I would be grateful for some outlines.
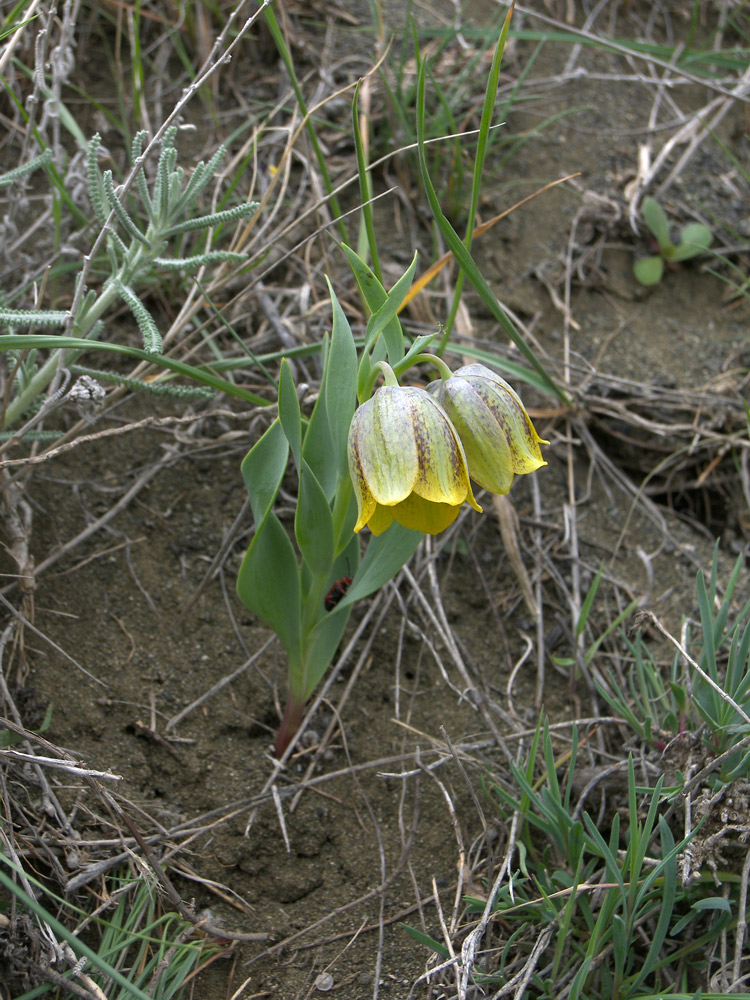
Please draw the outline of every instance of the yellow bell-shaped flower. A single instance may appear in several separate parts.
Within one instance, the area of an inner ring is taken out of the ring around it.
[[[450,377],[431,383],[427,389],[442,406],[459,435],[465,452],[470,476],[478,484],[493,494],[508,494],[515,474],[530,473],[545,465],[539,446],[548,443],[539,437],[520,399],[510,385],[494,372],[480,364],[472,364],[458,369]]]
[[[453,522],[464,502],[481,511],[473,496],[464,451],[457,433],[439,403],[423,389],[390,385],[384,385],[355,412],[349,432],[347,458],[360,514],[354,529],[357,533],[367,524],[376,536],[385,531],[394,520],[408,528],[431,534],[440,533]]]

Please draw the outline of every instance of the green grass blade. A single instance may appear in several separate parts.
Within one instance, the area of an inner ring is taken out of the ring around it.
[[[127,991],[132,1000],[150,1000],[149,996],[131,983],[125,976],[106,962],[93,950],[47,911],[39,902],[28,894],[0,869],[0,885],[13,895],[23,908],[33,913],[51,928],[58,938],[67,942],[75,954],[88,960],[97,969]],[[7,858],[0,853],[0,862],[6,865],[13,870],[19,869]]]
[[[669,931],[669,927],[673,914],[677,891],[677,864],[674,839],[665,820],[660,817],[659,824],[661,843],[662,864],[658,867],[664,879],[659,905],[659,916],[651,937],[651,942],[648,953],[633,982],[628,984],[631,991],[636,989],[647,977],[654,968]]]
[[[472,176],[470,204],[464,243],[469,252],[471,247],[475,221],[477,217],[482,180],[491,124],[496,102],[500,68],[508,32],[512,11],[511,7],[506,15],[495,50],[486,86]],[[451,309],[446,325],[446,329],[439,346],[438,353],[443,353],[459,307],[466,272],[462,269],[458,275]]]
[[[419,93],[417,106],[418,152],[420,171],[433,215],[447,245],[493,316],[539,375],[546,392],[568,405],[569,401],[565,392],[554,381],[501,307],[463,243],[444,214],[441,207],[427,167],[425,148],[425,65],[422,61],[419,70]]]
[[[372,269],[379,281],[383,281],[377,246],[372,207],[372,186],[367,161],[365,146],[360,129],[359,116],[359,100],[360,82],[356,85],[352,106],[352,122],[361,200],[362,204],[362,216],[364,223],[367,245],[372,263]]]
[[[78,353],[91,350],[122,354],[161,367],[230,395],[240,398],[255,405],[264,406],[270,405],[270,401],[219,377],[203,368],[195,367],[162,355],[153,355],[141,349],[123,345],[62,336],[31,335],[8,335],[0,336],[0,350],[52,349],[69,350]]]
[[[329,195],[330,206],[335,217],[338,230],[343,240],[347,240],[347,233],[341,209],[338,200],[333,193],[334,189],[327,166],[326,159],[319,142],[295,69],[292,57],[272,8],[268,6],[264,11],[265,20],[289,77],[299,107],[304,117],[305,125],[323,180],[326,189]]]

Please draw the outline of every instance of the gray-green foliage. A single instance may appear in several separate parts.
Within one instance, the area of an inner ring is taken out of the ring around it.
[[[72,365],[70,369],[73,375],[85,375],[99,382],[106,382],[123,387],[132,392],[147,393],[151,395],[194,400],[210,399],[215,396],[214,390],[205,386],[183,385],[178,385],[162,380],[147,382],[104,370],[90,368],[79,365]]]
[[[45,150],[42,154],[17,167],[3,173],[0,177],[0,189],[11,186],[16,180],[26,176],[38,168],[47,164],[52,160],[52,154],[50,150]]]
[[[584,775],[578,753],[583,741],[573,725],[569,753],[556,757],[547,721],[540,723],[526,757],[511,765],[510,777],[491,783],[487,792],[496,804],[503,825],[512,832],[513,851],[506,876],[496,880],[488,900],[471,896],[464,900],[471,920],[490,911],[492,931],[471,974],[477,985],[527,983],[527,990],[516,995],[532,1000],[602,1000],[673,1000],[694,995],[672,991],[700,978],[710,944],[735,927],[739,903],[736,879],[722,895],[709,872],[693,880],[682,880],[680,860],[698,829],[676,839],[667,815],[671,799],[662,776],[647,785],[631,754],[621,761],[609,785],[618,785],[605,819],[584,809],[581,793],[591,778]],[[448,949],[422,932],[406,928],[419,941],[446,958]]]
[[[226,152],[223,146],[206,162],[199,162],[188,179],[177,161],[176,128],[172,127],[164,135],[153,181],[150,187],[143,168],[143,146],[146,134],[140,131],[133,140],[130,182],[138,197],[130,199],[127,184],[116,188],[111,170],[100,170],[101,138],[95,134],[87,149],[87,175],[89,195],[94,215],[105,237],[105,249],[110,273],[99,290],[84,288],[82,271],[78,280],[71,311],[0,309],[0,324],[11,333],[34,327],[65,326],[74,338],[95,340],[100,335],[106,315],[120,302],[127,306],[138,326],[145,350],[156,357],[161,351],[162,339],[157,323],[140,294],[160,271],[191,273],[208,266],[243,263],[245,256],[204,246],[198,253],[187,253],[185,238],[247,217],[257,210],[257,203],[244,203],[214,213],[196,214],[199,198],[218,171]],[[50,383],[62,363],[74,361],[80,352],[52,351],[42,366],[31,368],[27,362],[25,379],[16,379],[16,391],[5,412],[4,428],[13,426],[31,409]],[[46,154],[0,177],[1,188],[48,161]],[[137,202],[140,215],[134,209]]]
[[[519,825],[519,869],[514,876],[516,885],[498,893],[493,910],[512,927],[525,931],[526,942],[517,944],[521,953],[536,936],[533,928],[551,924],[555,928],[549,942],[549,962],[542,963],[532,979],[550,997],[565,982],[570,983],[570,998],[605,996],[620,1000],[643,995],[646,982],[659,986],[661,978],[657,972],[677,902],[677,858],[687,841],[676,844],[668,825],[661,815],[662,779],[651,789],[638,788],[632,756],[622,781],[628,807],[614,814],[609,830],[602,832],[593,816],[576,808],[575,799],[578,733],[573,727],[570,756],[563,785],[559,783],[550,735],[546,727],[538,733],[525,767],[512,766],[517,794],[495,787],[501,810],[515,812]],[[639,928],[649,927],[648,943],[641,941]],[[544,779],[533,781],[540,762]]]

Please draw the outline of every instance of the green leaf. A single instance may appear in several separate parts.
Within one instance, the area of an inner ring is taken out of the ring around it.
[[[621,978],[625,968],[629,949],[628,947],[629,943],[625,923],[621,915],[615,914],[612,919],[611,929],[612,933],[613,954],[616,974]]]
[[[332,514],[328,499],[308,463],[303,461],[300,477],[299,494],[295,518],[295,534],[300,551],[304,560],[313,576],[326,576],[330,571],[334,553],[334,538]]]
[[[71,313],[62,311],[42,310],[20,310],[0,308],[0,324],[13,327],[20,326],[63,326],[71,317]]]
[[[442,958],[449,958],[450,954],[446,946],[419,930],[408,925],[402,923],[401,927],[420,944],[429,948]]]
[[[653,197],[645,197],[642,206],[642,214],[644,221],[656,240],[662,255],[673,246],[670,239],[670,232],[668,219],[660,204]]]
[[[212,387],[219,391],[242,399],[256,406],[269,406],[269,400],[217,376],[204,368],[190,365],[162,355],[152,355],[141,349],[117,343],[92,341],[81,338],[58,335],[35,334],[0,335],[0,352],[7,350],[27,350],[41,348],[54,350],[61,349],[77,352],[76,357],[83,351],[96,351],[123,354],[168,370],[177,374]],[[11,418],[12,403],[6,415],[6,426],[10,426],[17,417],[17,413]]]
[[[722,897],[711,897],[698,900],[694,903],[692,908],[697,911],[712,910],[719,910],[731,914],[732,908],[729,900]]]
[[[292,452],[297,469],[301,470],[302,432],[300,407],[296,389],[288,360],[284,358],[281,364],[279,386],[278,405],[279,419]]]
[[[247,454],[242,463],[241,472],[250,498],[256,529],[260,526],[272,507],[279,489],[288,464],[289,446],[278,418],[270,426]]]
[[[6,894],[15,896],[19,908],[34,914],[53,931],[57,939],[66,942],[77,956],[87,959],[101,974],[109,976],[132,1000],[149,1000],[149,994],[138,988],[123,973],[106,962],[104,958],[82,941],[41,904],[38,900],[28,893],[0,869],[0,885]],[[0,851],[0,862],[15,872],[27,878],[27,874]]]
[[[707,227],[699,223],[690,223],[681,230],[679,243],[670,256],[670,260],[679,261],[686,260],[705,252],[710,246],[713,240],[713,234]]]
[[[644,981],[655,966],[667,936],[674,909],[677,887],[677,862],[674,850],[675,846],[674,839],[664,817],[659,817],[662,862],[658,869],[664,880],[661,894],[658,920],[651,936],[651,942],[647,956],[630,985],[632,991]]]
[[[373,593],[394,577],[412,555],[423,537],[422,533],[409,530],[394,522],[381,536],[374,536],[370,539],[359,572],[338,607],[344,607]]]
[[[301,692],[305,701],[311,695],[330,666],[346,627],[351,610],[350,606],[341,614],[338,607],[334,613],[326,614],[316,625],[306,638],[304,645],[304,685]]]
[[[435,221],[445,241],[459,265],[464,271],[480,297],[502,328],[539,375],[546,392],[555,397],[565,405],[570,405],[568,397],[562,388],[556,384],[534,352],[499,303],[470,254],[443,211],[428,170],[425,149],[425,104],[426,64],[424,60],[419,65],[417,111],[418,157],[421,176]]]
[[[656,285],[660,282],[664,271],[664,261],[662,257],[657,255],[639,259],[634,263],[633,270],[634,275],[637,281],[641,284],[648,287]]]
[[[417,252],[407,270],[386,294],[386,300],[371,316],[366,327],[365,344],[371,347],[382,333],[385,341],[390,364],[395,367],[404,357],[404,338],[400,322],[397,318],[398,312],[412,284],[417,262]]]
[[[242,464],[242,475],[250,498],[256,529],[241,566],[236,585],[238,596],[250,611],[276,632],[289,655],[290,673],[299,659],[301,601],[299,569],[294,548],[278,518],[271,512],[288,463],[289,445],[278,418],[267,430],[246,456]]]
[[[0,174],[0,189],[10,185],[20,178],[26,175],[40,167],[48,164],[52,161],[53,155],[51,150],[47,149],[41,154],[35,157],[26,163]]]
[[[378,361],[384,361],[386,357],[386,347],[384,339],[380,338],[375,344],[369,355],[367,351],[363,349],[358,368],[357,381],[357,395],[359,400],[365,401],[369,396],[373,383],[372,373]]]
[[[351,328],[330,283],[328,281],[333,317],[331,339],[321,390],[325,395],[327,417],[330,431],[332,451],[328,459],[329,463],[335,463],[337,476],[347,475],[347,444],[350,424],[357,400],[357,352]]]
[[[467,213],[467,222],[464,241],[467,251],[470,251],[473,238],[474,228],[478,215],[482,181],[492,122],[496,115],[499,74],[513,10],[512,5],[508,10],[498,39],[487,79],[473,166],[470,202]],[[441,340],[437,353],[442,357],[447,343],[448,333],[452,330],[461,301],[466,271],[460,270],[456,280],[452,303],[446,326],[446,331]],[[514,89],[520,89],[526,70],[519,75]],[[507,108],[513,99],[512,95],[508,100]],[[528,62],[526,69],[531,68]],[[499,114],[501,121],[503,112]]]
[[[372,315],[367,329],[365,353],[372,350],[378,336],[382,332],[389,358],[395,359],[395,364],[403,358],[403,331],[396,312],[411,284],[411,276],[407,287],[402,289],[401,283],[406,276],[399,280],[391,291],[397,294],[391,302],[384,287],[364,261],[348,246],[342,243],[342,249],[347,257],[362,295]],[[402,295],[394,311],[392,307],[398,295]],[[412,277],[416,263],[414,259],[410,268]],[[383,324],[380,320],[388,320]]]
[[[439,331],[433,333],[428,335],[422,335],[415,338],[412,345],[404,356],[401,362],[393,365],[394,371],[405,371],[412,366],[414,358],[426,351],[438,335]]]
[[[155,322],[146,307],[131,287],[116,279],[115,284],[120,296],[130,309],[138,325],[142,335],[144,348],[149,356],[161,354],[162,350],[162,339]]]
[[[339,480],[338,465],[332,458],[334,451],[326,404],[326,393],[321,391],[318,396],[305,433],[302,449],[302,459],[309,464],[329,501],[333,500]],[[327,365],[327,344],[324,348],[325,355],[324,372]]]
[[[290,683],[295,666],[299,663],[301,598],[299,567],[293,545],[277,516],[271,512],[257,530],[243,560],[237,579],[237,593],[244,604],[255,616],[277,633],[289,656]]]
[[[372,314],[384,303],[386,296],[385,288],[374,273],[355,251],[345,244],[341,244],[341,248],[348,260],[361,294]]]
[[[102,176],[103,186],[105,195],[118,220],[130,235],[144,246],[150,249],[150,242],[131,217],[115,192],[112,171],[107,169]]]
[[[601,578],[603,567],[601,564],[596,574],[582,603],[581,609],[576,626],[576,636],[579,637],[585,629],[588,619],[589,614],[597,592]]]
[[[34,21],[39,15],[38,13],[33,16],[22,21],[17,22],[0,30],[0,41],[26,25]]]

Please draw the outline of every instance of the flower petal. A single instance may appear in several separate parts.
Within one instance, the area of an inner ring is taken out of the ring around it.
[[[493,409],[487,405],[472,383],[465,379],[454,378],[443,382],[437,390],[438,397],[443,404],[464,445],[470,476],[482,487],[493,493],[508,493],[513,480],[513,460],[506,435],[497,420]]]
[[[380,535],[390,527],[394,520],[394,514],[395,506],[385,507],[381,505],[377,505],[371,518],[367,524],[374,535]]]
[[[438,534],[447,528],[457,517],[461,506],[444,503],[438,503],[427,500],[414,492],[410,497],[389,509],[397,521],[404,527],[429,534]]]
[[[412,417],[418,457],[418,475],[413,487],[415,492],[426,500],[453,505],[461,505],[471,493],[465,457],[459,438],[443,408],[423,390],[411,389]]]
[[[428,389],[444,407],[459,435],[465,451],[471,478],[492,493],[508,493],[515,474],[531,473],[545,464],[538,444],[545,443],[538,435],[519,397],[508,383],[489,369],[479,364],[472,364],[456,370],[450,378],[432,383]]]
[[[357,439],[359,422],[358,418],[359,410],[354,415],[350,429],[348,441],[348,460],[350,476],[358,506],[358,519],[353,531],[359,532],[368,522],[375,511],[376,504],[363,473],[359,450],[357,446]]]
[[[403,395],[404,391],[401,387],[382,386],[355,414],[355,419],[361,414],[356,435],[356,444],[359,454],[362,472],[372,495],[378,503],[388,506],[400,502],[411,493],[418,475],[418,456],[413,427],[411,409]]]
[[[430,533],[438,533],[454,521],[464,501],[480,511],[472,492],[466,458],[459,436],[441,405],[422,388],[385,385],[379,388],[371,399],[359,407],[353,417],[348,440],[348,463],[358,506],[357,532],[367,524],[376,536],[386,530],[395,518],[406,527]]]

